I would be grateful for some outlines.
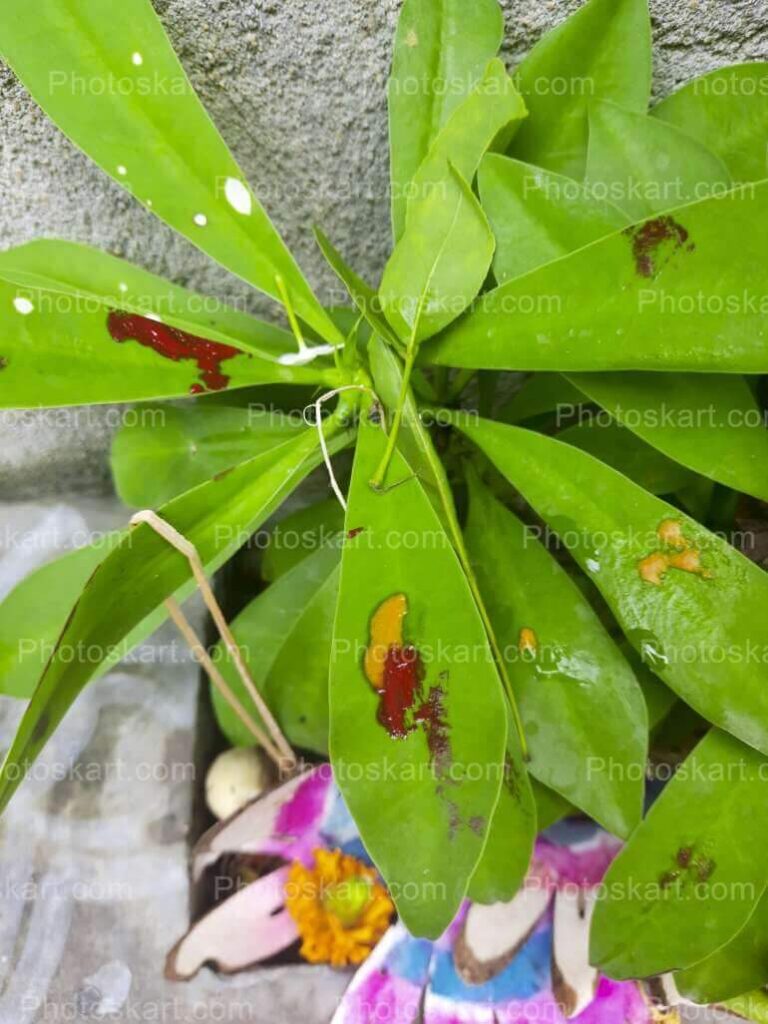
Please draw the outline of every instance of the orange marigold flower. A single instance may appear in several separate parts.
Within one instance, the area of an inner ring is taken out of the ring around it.
[[[314,866],[308,869],[300,862],[292,863],[285,887],[285,905],[296,923],[302,942],[300,953],[310,963],[328,963],[337,967],[360,964],[366,959],[386,930],[394,913],[394,906],[375,870],[357,859],[338,850],[316,849],[314,853]]]

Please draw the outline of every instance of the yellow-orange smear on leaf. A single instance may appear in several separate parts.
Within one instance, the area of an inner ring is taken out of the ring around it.
[[[646,582],[656,585],[660,585],[665,574],[668,568],[668,556],[661,552],[656,552],[641,560],[638,564],[638,568],[641,578]]]
[[[690,545],[682,533],[682,525],[678,520],[668,519],[662,522],[658,528],[657,533],[661,541],[668,546],[681,550],[685,549]]]
[[[391,647],[401,647],[403,643],[403,620],[407,612],[407,597],[401,593],[392,596],[383,601],[372,615],[370,622],[370,638],[364,660],[365,675],[373,687],[379,692],[384,685],[385,664]]]
[[[705,579],[711,578],[712,574],[701,565],[701,556],[699,551],[691,546],[691,542],[683,535],[681,523],[677,520],[667,519],[660,524],[656,532],[664,545],[675,549],[676,553],[657,551],[638,561],[638,571],[643,580],[654,585],[660,585],[669,569],[675,569],[697,575]]]
[[[520,629],[518,647],[521,655],[531,657],[535,656],[538,650],[538,639],[534,630],[528,627],[524,627]]]

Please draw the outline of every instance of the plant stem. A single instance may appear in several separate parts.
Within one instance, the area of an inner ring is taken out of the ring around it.
[[[381,490],[390,463],[394,453],[403,417],[404,406],[407,399],[410,380],[416,357],[416,346],[411,343],[406,354],[402,383],[396,411],[388,437],[386,447],[380,463],[370,482],[371,487],[377,490]]]

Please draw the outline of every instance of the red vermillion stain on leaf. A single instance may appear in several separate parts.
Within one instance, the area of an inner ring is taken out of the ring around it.
[[[420,656],[414,647],[393,645],[388,650],[384,664],[383,687],[379,690],[380,700],[377,718],[393,738],[405,738],[415,727],[409,716],[420,694],[424,671]],[[419,720],[420,709],[413,718]]]
[[[365,526],[358,526],[360,527],[353,528],[347,531],[347,539],[353,539],[365,530]]]
[[[670,216],[661,216],[653,219],[639,226],[625,229],[625,234],[631,239],[633,256],[637,273],[641,276],[648,278],[654,277],[659,269],[659,250],[668,242],[674,252],[685,246],[687,251],[692,251],[695,247],[692,243],[687,245],[690,234],[685,227],[677,222]]]
[[[228,385],[230,378],[221,371],[221,363],[238,355],[247,354],[232,346],[208,340],[140,315],[117,311],[110,311],[107,321],[107,327],[110,335],[117,343],[132,340],[174,362],[193,361],[200,372],[201,383],[194,383],[189,390],[191,394],[222,390]]]

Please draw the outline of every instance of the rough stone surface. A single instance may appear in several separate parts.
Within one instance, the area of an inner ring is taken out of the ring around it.
[[[313,243],[311,226],[322,224],[352,264],[365,276],[375,281],[386,257],[389,241],[385,86],[398,0],[335,0],[331,3],[301,0],[156,0],[157,8],[196,89],[308,275],[326,300],[340,294]],[[47,120],[7,69],[0,69],[0,244],[4,247],[42,236],[56,236],[100,246],[181,283],[267,314],[270,305],[158,221],[83,156]],[[656,54],[656,95],[664,95],[686,79],[726,63],[767,58],[766,0],[651,0]],[[108,481],[105,453],[111,426],[98,412],[84,428],[62,433],[45,425],[21,427],[0,423],[0,479],[25,494],[42,487],[51,493],[75,489],[98,494]],[[511,68],[547,28],[578,7],[578,0],[503,0],[507,27],[506,57]],[[19,465],[30,466],[25,481]]]

